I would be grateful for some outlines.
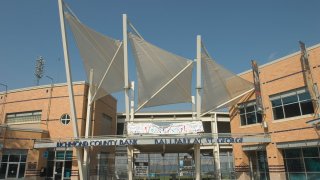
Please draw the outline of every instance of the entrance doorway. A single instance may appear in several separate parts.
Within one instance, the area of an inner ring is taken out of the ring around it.
[[[269,173],[268,164],[266,151],[251,151],[253,152],[248,152],[248,155],[250,163],[250,167],[251,177],[255,178],[253,179],[270,180],[269,175]]]
[[[71,179],[72,159],[72,151],[50,151],[48,152],[47,171],[47,179],[58,180],[66,180]]]

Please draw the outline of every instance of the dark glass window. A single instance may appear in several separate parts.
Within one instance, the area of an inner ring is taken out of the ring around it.
[[[273,108],[274,106],[278,106],[282,105],[282,103],[281,99],[276,99],[272,101],[271,101]]]
[[[124,131],[124,123],[117,123],[117,135],[123,135]]]
[[[307,114],[311,114],[315,112],[314,111],[311,98],[309,93],[306,88],[300,88],[295,90],[281,93],[270,97],[271,102],[273,111],[273,115],[275,120],[299,116]]]
[[[282,99],[284,106],[285,104],[289,104],[296,103],[298,100],[298,98],[296,94],[295,94],[291,96],[283,97]]]
[[[15,179],[19,178],[23,179],[24,178],[26,163],[27,156],[24,151],[25,150],[15,151],[11,152],[11,150],[7,150],[3,156],[2,154],[2,159],[1,157],[2,162],[0,165],[0,179],[8,179],[10,178]]]
[[[317,147],[313,147],[315,148],[304,148],[302,149],[303,153],[303,156],[306,157],[319,157],[319,152]]]
[[[7,163],[1,163],[0,170],[0,179],[5,179],[7,167]]]
[[[56,159],[60,160],[64,160],[65,159],[64,155],[65,157],[65,152],[63,151],[57,151],[56,154]]]
[[[306,175],[303,173],[289,173],[289,179],[292,180],[306,180]]]
[[[257,110],[256,104],[255,101],[250,101],[252,102],[249,102],[241,104],[238,106],[239,108],[241,123],[242,126],[247,125],[259,123],[263,122],[262,121],[262,116]]]
[[[70,151],[66,151],[66,160],[72,160],[72,153],[74,152]]]
[[[3,155],[2,158],[1,162],[2,161],[3,162],[7,162],[8,160],[9,155]]]
[[[203,126],[205,134],[206,133],[211,133],[211,122],[207,121],[208,122],[203,122]]]
[[[311,147],[307,148],[303,148],[285,149],[284,152],[284,159],[286,170],[286,174],[289,180],[290,179],[306,179],[310,180],[319,179],[320,175],[320,159],[319,148],[317,147]]]
[[[305,102],[301,102],[300,104],[302,112],[302,115],[309,114],[315,113],[314,112],[313,105],[311,101],[303,101]]]
[[[69,115],[67,114],[63,114],[60,119],[60,122],[65,125],[68,125],[70,123],[71,119]]]
[[[48,159],[47,164],[47,175],[48,177],[52,177],[54,173],[53,174],[54,166],[54,161],[49,161]]]
[[[306,171],[309,172],[319,172],[320,170],[320,158],[305,158],[304,161],[305,161]]]
[[[288,158],[300,158],[301,156],[301,149],[286,149],[285,152],[285,157]]]
[[[67,161],[65,162],[64,173],[64,177],[69,178],[71,177],[72,163],[72,161]]]
[[[245,114],[241,114],[240,117],[241,121],[241,125],[246,125],[247,121],[246,123],[246,115]]]
[[[19,162],[20,160],[20,155],[10,155],[9,160],[11,162]]]
[[[273,108],[273,111],[274,119],[283,119],[284,117],[284,112],[282,107],[277,107]]]
[[[54,160],[55,155],[55,151],[48,151],[48,160]]]
[[[288,159],[286,160],[287,164],[288,172],[303,172],[305,171],[303,163],[303,160],[299,158],[296,158],[292,159]]]
[[[302,93],[298,95],[299,97],[299,99],[300,101],[307,100],[311,99],[311,97],[309,93],[307,92],[303,92],[305,93]]]
[[[28,155],[21,155],[21,160],[19,161],[23,162],[26,162],[27,156]]]
[[[299,106],[299,103],[293,103],[295,104],[284,105],[284,109],[286,117],[287,118],[298,116],[302,115],[301,114]]]
[[[18,178],[23,178],[25,173],[25,168],[26,164],[24,163],[20,163],[19,174],[18,173]]]

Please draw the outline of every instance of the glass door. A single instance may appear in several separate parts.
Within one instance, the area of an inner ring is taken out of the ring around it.
[[[17,171],[18,173],[18,164],[14,163],[16,164],[8,164],[7,175],[6,177],[9,178],[17,178],[17,173],[18,175]]]
[[[54,178],[55,180],[59,180],[62,179],[63,171],[63,166],[64,168],[63,163],[65,162],[61,161],[56,161],[55,164],[55,169]]]

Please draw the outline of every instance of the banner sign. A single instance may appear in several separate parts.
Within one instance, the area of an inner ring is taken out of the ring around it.
[[[142,177],[147,176],[148,176],[148,166],[135,166],[135,175],[138,176],[144,176]]]
[[[161,144],[168,145],[178,145],[195,144],[199,144],[206,145],[204,144],[223,143],[241,143],[243,142],[243,138],[224,137],[214,138],[210,137],[204,138],[205,137],[201,137],[197,138],[168,138],[138,139],[116,139],[94,140],[83,140],[64,142],[57,142],[55,147],[79,147],[100,146],[117,146],[138,145],[157,145]]]
[[[160,123],[162,122],[154,123],[128,123],[127,126],[127,130],[128,134],[182,134],[197,133],[202,132],[204,131],[202,122],[200,121],[190,121],[192,122],[174,123]]]

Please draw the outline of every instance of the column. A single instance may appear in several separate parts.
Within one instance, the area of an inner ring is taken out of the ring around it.
[[[269,170],[269,173],[270,179],[286,179],[285,169],[283,155],[281,150],[277,148],[275,143],[269,143],[266,148],[267,154],[267,158]]]
[[[128,180],[132,180],[133,178],[133,147],[128,145],[127,147],[127,151],[128,165]]]
[[[194,150],[195,166],[195,171],[196,177],[195,175],[196,180],[200,180],[201,178],[201,169],[200,154],[200,144],[195,144],[194,146]]]

